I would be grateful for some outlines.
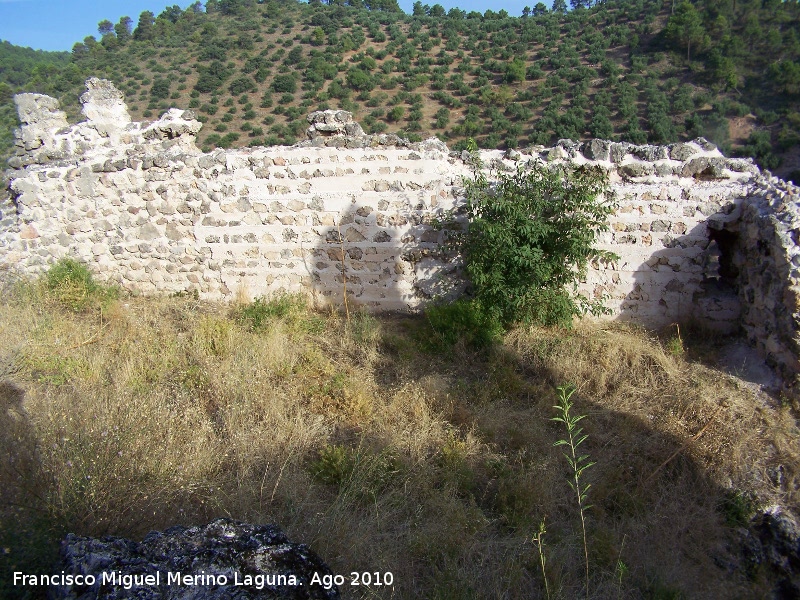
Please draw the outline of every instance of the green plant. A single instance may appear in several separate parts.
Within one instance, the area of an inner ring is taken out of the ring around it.
[[[533,535],[532,540],[536,545],[540,563],[545,589],[547,599],[550,600],[551,597],[546,570],[546,557],[544,551],[544,543],[543,539],[546,532],[545,523],[544,519],[539,523],[539,528],[537,533]]]
[[[577,292],[577,283],[586,272],[589,260],[610,261],[618,257],[594,246],[598,233],[608,229],[608,218],[615,208],[610,200],[607,175],[600,168],[559,166],[549,167],[535,165],[531,168],[520,166],[513,174],[495,173],[492,183],[478,167],[472,180],[467,180],[466,232],[452,234],[452,244],[463,256],[466,275],[473,284],[475,297],[505,326],[518,322],[569,326],[574,316],[586,313],[599,314],[605,311],[601,300],[592,300]]]
[[[104,310],[109,303],[118,297],[119,293],[116,288],[99,284],[95,282],[92,275],[87,266],[73,259],[66,258],[59,261],[48,270],[44,277],[44,284],[50,295],[70,309],[77,312],[90,308],[99,307]]]
[[[323,483],[331,485],[340,485],[353,473],[354,461],[352,453],[347,447],[336,445],[328,445],[321,450],[317,459],[310,464],[310,471],[314,478]]]
[[[676,334],[668,339],[666,343],[667,350],[672,356],[681,357],[685,354],[685,347],[683,339],[680,332],[680,328],[678,324],[676,324]]]
[[[585,415],[572,415],[570,411],[574,404],[571,399],[576,390],[573,386],[568,385],[557,387],[558,397],[558,404],[554,406],[558,415],[551,420],[564,424],[567,432],[567,438],[556,441],[554,446],[566,446],[567,450],[564,455],[568,462],[571,471],[569,484],[575,493],[581,523],[585,563],[585,574],[586,596],[589,597],[589,557],[585,515],[590,505],[586,505],[587,493],[592,484],[583,484],[581,480],[583,473],[596,463],[590,462],[587,454],[579,455],[578,448],[588,437],[578,425]]]
[[[338,445],[326,445],[319,453],[318,458],[311,462],[309,469],[312,476],[321,483],[338,486],[341,493],[351,496],[356,499],[367,500],[374,503],[379,493],[386,488],[400,471],[401,466],[391,452],[374,453],[360,446],[354,449]]]
[[[622,545],[621,543],[619,555],[616,562],[615,567],[614,575],[617,580],[617,597],[622,599],[622,583],[624,576],[628,573],[628,569],[627,565],[623,562],[622,557],[622,550],[624,546],[625,536],[623,536]]]
[[[426,349],[433,352],[438,352],[451,349],[459,342],[472,349],[481,349],[488,348],[501,337],[504,331],[502,326],[492,313],[483,309],[479,300],[461,299],[451,303],[434,304],[425,310],[425,326],[420,339]]]
[[[359,310],[352,313],[352,318],[347,324],[348,330],[353,340],[360,346],[369,346],[373,345],[380,339],[381,331],[379,321],[369,313],[363,310]]]
[[[324,326],[324,319],[309,311],[306,298],[301,294],[280,293],[270,298],[259,297],[249,304],[238,309],[235,315],[236,322],[251,331],[263,331],[272,321],[281,320],[300,331],[310,333],[319,332]]]
[[[756,498],[752,494],[736,490],[726,491],[723,499],[719,505],[719,510],[724,517],[726,524],[732,527],[746,527],[749,523],[758,506]]]

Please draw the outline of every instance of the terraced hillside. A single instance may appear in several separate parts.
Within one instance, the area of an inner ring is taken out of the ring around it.
[[[200,141],[202,147],[290,144],[303,137],[307,112],[337,107],[352,111],[368,132],[396,132],[413,139],[436,135],[458,150],[472,137],[483,147],[512,147],[550,143],[558,139],[613,138],[639,143],[665,143],[705,135],[727,152],[755,156],[761,165],[797,181],[800,149],[800,9],[797,2],[665,3],[649,0],[616,0],[589,7],[577,0],[569,13],[559,0],[552,11],[540,4],[514,18],[504,10],[481,13],[416,4],[412,15],[403,14],[394,2],[314,2],[234,0],[211,1],[184,9],[174,5],[157,16],[145,11],[136,19],[100,22],[98,34],[75,44],[70,58],[41,56],[40,67],[27,69],[28,78],[8,80],[20,50],[4,43],[0,57],[10,68],[0,67],[0,114],[4,131],[0,143],[8,150],[12,125],[11,93],[23,89],[55,95],[76,119],[82,82],[89,74],[108,78],[125,92],[134,119],[157,118],[167,107],[193,108],[205,125]]]

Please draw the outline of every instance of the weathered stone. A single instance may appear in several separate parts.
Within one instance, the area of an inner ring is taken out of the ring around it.
[[[620,163],[630,151],[630,144],[626,143],[612,143],[610,150],[610,158],[611,162],[616,163]]]
[[[654,171],[657,176],[662,177],[667,177],[675,173],[675,169],[673,165],[667,162],[660,161],[654,164]]]
[[[193,112],[172,108],[163,114],[159,120],[151,124],[143,133],[144,138],[150,140],[173,140],[177,138],[184,137],[188,140],[192,141],[202,127],[202,123],[197,121]]]
[[[589,160],[602,161],[606,161],[610,159],[611,142],[604,140],[594,139],[584,143],[581,150],[583,155]]]
[[[192,145],[193,130],[169,129],[176,123],[193,119],[185,113],[156,127],[132,124],[102,139],[94,125],[84,123],[50,132],[51,147],[41,136],[26,143],[18,136],[15,172],[10,172],[12,199],[0,203],[0,266],[40,273],[43,261],[66,252],[94,266],[94,249],[107,248],[97,255],[104,277],[120,280],[127,289],[166,292],[186,289],[189,273],[197,273],[199,292],[218,299],[246,284],[253,294],[269,293],[277,284],[301,292],[314,262],[309,257],[324,257],[329,245],[344,245],[349,269],[371,274],[354,291],[364,303],[377,308],[418,308],[426,291],[437,287],[425,279],[459,264],[440,254],[439,242],[447,235],[432,228],[430,222],[451,211],[459,221],[466,193],[461,182],[480,164],[508,171],[516,153],[448,153],[442,142],[411,143],[392,134],[362,135],[345,112],[311,119],[330,145],[303,142],[292,149],[218,149],[206,156]],[[541,157],[583,163],[577,148],[591,161],[615,160],[617,169],[611,171],[611,191],[620,202],[610,231],[601,231],[597,242],[621,255],[619,266],[594,265],[580,286],[582,293],[609,295],[614,314],[657,327],[686,318],[714,321],[723,315],[735,328],[741,324],[770,361],[788,375],[800,372],[800,290],[800,248],[800,212],[796,189],[760,172],[750,161],[727,159],[700,141],[663,148],[593,140],[582,145],[563,139],[555,148],[533,147],[522,156],[541,163]],[[708,266],[704,255],[722,232],[731,232],[735,267],[730,269],[743,300],[741,317],[733,318],[723,298],[711,295],[694,302],[693,294]],[[399,271],[405,256],[430,259],[431,268]],[[640,288],[633,313],[630,308],[633,271]],[[146,259],[148,270],[128,268],[134,259]],[[111,92],[108,106],[120,106]]]
[[[687,160],[699,152],[696,148],[684,143],[679,143],[668,146],[669,154],[669,159],[680,161],[685,161]]]
[[[640,177],[652,175],[654,172],[654,166],[650,163],[638,162],[636,163],[629,163],[618,167],[618,171],[622,176],[630,178]]]
[[[699,177],[716,178],[720,179],[725,177],[724,170],[726,166],[724,159],[709,157],[699,157],[691,160],[683,166],[681,173],[682,177]]]
[[[333,575],[328,566],[305,545],[293,543],[275,525],[253,525],[222,518],[205,525],[189,528],[178,526],[159,532],[150,532],[141,543],[118,537],[98,539],[68,535],[61,546],[61,569],[70,574],[94,575],[97,581],[93,586],[52,587],[49,596],[55,600],[112,600],[134,599],[193,600],[243,600],[260,598],[334,600],[340,597],[338,587],[332,586],[327,589],[319,583],[311,583],[315,576]],[[167,580],[170,573],[207,576],[196,585]],[[117,573],[120,577],[117,583],[103,584],[102,573]],[[125,589],[121,576],[138,576],[137,584]]]
[[[651,162],[668,158],[666,149],[659,146],[646,145],[642,146],[636,146],[632,148],[632,153],[640,159],[644,161]]]
[[[800,596],[800,528],[794,518],[779,506],[771,506],[753,518],[747,531],[742,534],[742,548],[748,571],[759,569],[766,569],[775,573],[778,584],[774,597],[788,598]]]
[[[697,144],[702,149],[705,151],[713,151],[717,150],[717,146],[703,137],[700,137],[693,140],[693,143]]]
[[[117,134],[131,122],[131,118],[125,105],[122,93],[108,80],[92,77],[86,81],[87,92],[82,95],[80,99],[83,105],[82,112],[94,128],[102,135],[107,136],[113,134]]]
[[[161,236],[161,234],[157,227],[150,223],[147,223],[139,229],[138,237],[143,240],[147,241],[151,241]]]
[[[650,231],[657,232],[665,232],[670,230],[670,222],[663,220],[654,220],[650,225]]]

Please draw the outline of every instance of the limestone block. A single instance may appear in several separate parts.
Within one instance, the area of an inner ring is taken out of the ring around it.
[[[194,113],[186,109],[186,111],[174,108],[170,108],[167,112],[163,114],[160,118],[145,129],[142,134],[145,139],[154,141],[159,140],[173,140],[181,138],[191,143],[202,127],[202,123],[196,120]],[[205,155],[198,158],[198,165],[202,168],[207,168],[208,159]],[[218,162],[219,158],[215,152],[214,159]]]
[[[92,126],[94,126],[101,135],[107,136],[112,133],[116,133],[125,128],[132,121],[125,105],[122,93],[109,81],[92,77],[86,81],[87,92],[80,97],[83,105],[82,112]]]

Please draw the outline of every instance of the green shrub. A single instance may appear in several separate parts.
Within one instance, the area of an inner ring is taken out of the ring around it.
[[[119,293],[116,288],[97,284],[88,268],[83,264],[73,259],[66,258],[59,261],[48,270],[44,278],[45,287],[51,296],[71,310],[78,312],[86,309],[99,307],[103,309],[107,307],[109,303],[118,297]]]
[[[360,346],[371,346],[377,343],[381,336],[381,331],[380,322],[368,312],[360,310],[353,313],[352,317],[348,322],[348,331],[352,339]]]
[[[490,347],[501,337],[504,331],[502,325],[491,312],[483,309],[479,301],[467,299],[461,299],[451,303],[434,304],[425,310],[425,325],[418,338],[424,348],[429,351],[436,352],[451,350],[455,345],[460,343],[471,349],[478,350]]]
[[[314,478],[323,483],[331,485],[340,485],[352,474],[354,463],[352,452],[345,447],[336,445],[332,446],[329,445],[323,448],[320,452],[318,459],[312,462],[310,466],[310,471]]]
[[[493,184],[477,169],[473,179],[465,182],[467,193],[466,214],[468,225],[466,233],[453,235],[453,243],[464,259],[465,273],[473,285],[475,297],[505,326],[518,322],[568,326],[574,316],[590,312],[595,315],[604,311],[601,301],[590,299],[578,293],[576,284],[586,271],[590,260],[615,260],[614,254],[594,248],[598,232],[608,230],[608,218],[615,208],[605,197],[609,194],[607,174],[598,167],[536,166],[529,168],[521,166],[512,174],[497,173]]]

